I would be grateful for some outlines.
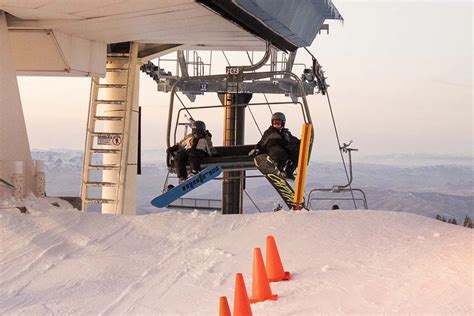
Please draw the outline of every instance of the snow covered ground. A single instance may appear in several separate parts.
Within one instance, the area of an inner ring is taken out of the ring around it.
[[[249,295],[251,295],[252,252],[254,247],[261,247],[265,253],[265,237],[270,234],[275,236],[285,270],[292,272],[293,280],[271,284],[272,290],[280,299],[251,305],[254,315],[368,314],[372,313],[473,315],[474,311],[473,249],[474,230],[409,213],[381,211],[312,211],[230,215],[194,212],[186,213],[172,211],[131,217],[82,213],[72,209],[65,201],[50,199],[31,199],[26,202],[31,214],[22,214],[15,208],[0,208],[0,315],[32,315],[98,314],[111,315],[218,315],[219,296],[226,295],[232,310],[235,272],[243,272]],[[52,206],[55,200],[60,206]]]

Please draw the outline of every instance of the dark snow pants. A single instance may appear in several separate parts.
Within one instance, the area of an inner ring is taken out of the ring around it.
[[[203,158],[209,157],[209,156],[205,151],[196,149],[192,149],[188,151],[190,168],[191,171],[197,172],[201,171],[201,162]]]
[[[178,178],[183,179],[187,179],[187,174],[186,165],[189,160],[190,170],[197,172],[201,171],[201,166],[200,166],[202,159],[210,156],[206,152],[201,150],[195,149],[191,149],[189,150],[181,150],[177,151],[174,157],[174,166],[177,173]]]
[[[280,146],[274,146],[270,147],[267,151],[267,154],[274,160],[277,165],[278,168],[283,171],[285,164],[288,160],[291,160],[292,164],[296,167],[298,162],[299,154],[299,142],[297,145],[296,143],[292,146],[291,146],[287,149],[284,148]]]

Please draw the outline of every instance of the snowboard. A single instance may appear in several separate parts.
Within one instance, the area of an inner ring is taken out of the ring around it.
[[[154,198],[151,202],[152,205],[159,208],[165,207],[177,199],[189,192],[200,186],[208,181],[217,177],[222,171],[221,167],[214,164],[210,165],[194,176],[188,179],[184,182],[170,189],[166,192]]]
[[[266,154],[262,154],[255,157],[254,161],[257,168],[266,178],[275,189],[281,197],[289,209],[293,209],[295,205],[294,201],[294,190],[289,184],[282,174],[278,169],[274,161]]]

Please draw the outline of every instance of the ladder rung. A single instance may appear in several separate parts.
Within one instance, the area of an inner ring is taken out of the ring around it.
[[[91,148],[91,151],[94,153],[105,153],[114,154],[118,154],[122,151],[118,149],[105,149]]]
[[[86,203],[95,204],[103,204],[101,203],[113,204],[117,202],[114,200],[109,199],[93,198],[86,198],[85,201]]]
[[[106,72],[126,72],[130,69],[126,68],[115,68],[107,67],[106,70]]]
[[[89,165],[89,169],[98,170],[117,170],[119,169],[119,165],[115,165],[112,164],[108,165]]]
[[[99,100],[95,100],[95,103],[100,104],[113,104],[122,105],[126,103],[126,100],[101,100],[97,99]]]
[[[118,133],[106,132],[92,132],[89,134],[100,137],[103,136],[103,137],[120,136],[124,134],[122,133],[120,133],[116,132]]]
[[[116,183],[110,182],[96,181],[92,181],[90,182],[86,182],[85,184],[89,186],[106,187],[110,187],[115,186],[118,184]]]
[[[127,84],[98,84],[98,87],[101,88],[118,88],[122,89],[127,87]]]
[[[124,119],[124,117],[120,116],[94,116],[94,119],[98,120],[115,121],[119,121]]]
[[[119,61],[117,60],[124,61],[128,61],[130,59],[129,56],[107,56],[107,61]]]
[[[128,53],[107,53],[107,57],[128,57],[131,55]]]

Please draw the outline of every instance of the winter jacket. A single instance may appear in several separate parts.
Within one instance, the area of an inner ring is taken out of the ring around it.
[[[190,134],[186,135],[178,144],[171,147],[166,151],[173,152],[182,149],[189,151],[190,150],[201,150],[205,152],[210,156],[214,156],[217,154],[217,150],[213,146],[210,133],[206,131],[205,135],[200,137],[196,135]]]
[[[280,129],[271,126],[263,133],[261,140],[257,143],[255,148],[260,150],[263,153],[267,153],[270,149],[270,148],[274,146],[278,146],[285,149],[290,151],[299,144],[299,139],[292,135],[288,129],[284,128]]]

